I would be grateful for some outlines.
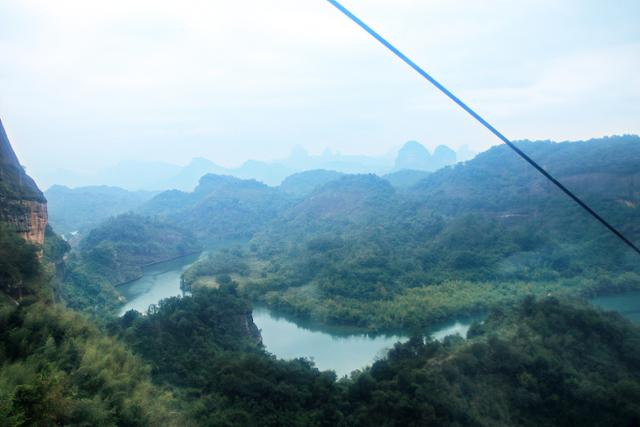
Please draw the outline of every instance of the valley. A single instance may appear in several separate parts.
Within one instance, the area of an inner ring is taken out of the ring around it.
[[[640,427],[640,29],[640,2],[306,1],[187,1],[117,0],[105,2],[0,0],[0,269],[0,427]]]
[[[280,188],[230,176],[204,175],[192,193],[178,190],[130,195],[126,190],[96,188],[56,190],[55,224],[82,231],[68,243],[43,221],[28,222],[16,229],[14,220],[0,226],[2,297],[0,304],[1,341],[0,418],[8,425],[42,424],[141,425],[369,425],[373,418],[387,425],[522,425],[523,418],[537,425],[589,425],[593,420],[624,423],[637,417],[640,378],[638,321],[640,278],[637,260],[596,224],[497,147],[466,163],[426,173],[351,174],[320,171],[291,175]],[[640,148],[639,137],[617,137],[577,143],[522,142],[579,190],[633,239],[638,239],[639,192],[635,186]],[[583,161],[579,169],[565,164],[577,149]],[[598,170],[600,186],[592,184],[592,171]],[[27,237],[42,234],[43,247]],[[21,204],[21,194],[13,191],[13,205]],[[24,196],[38,195],[35,183]]]
[[[324,323],[310,322],[275,311],[263,306],[254,306],[252,314],[253,320],[260,331],[265,349],[279,358],[286,359],[306,358],[314,361],[316,367],[321,370],[333,370],[340,376],[349,375],[352,371],[370,366],[377,358],[381,358],[397,342],[406,342],[408,337],[395,335],[373,334],[359,328],[344,326],[331,326]],[[181,285],[181,277],[187,269],[204,257],[196,255],[158,264],[146,269],[144,277],[119,287],[119,291],[125,296],[127,302],[120,311],[121,316],[130,310],[146,313],[150,305],[157,305],[161,300],[182,295]],[[594,297],[589,300],[591,304],[606,310],[618,312],[635,323],[640,323],[640,291],[628,291],[609,296]],[[487,305],[482,311],[478,310],[476,315],[451,320],[431,326],[425,333],[435,340],[441,341],[450,335],[458,335],[466,339],[467,332],[473,323],[483,321],[489,309]],[[424,304],[425,309],[429,306]]]

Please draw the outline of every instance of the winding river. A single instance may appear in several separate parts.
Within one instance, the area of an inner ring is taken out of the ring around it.
[[[370,365],[397,342],[406,340],[406,337],[398,335],[368,335],[354,332],[348,329],[306,324],[276,313],[264,307],[256,307],[253,313],[254,322],[261,330],[264,345],[268,351],[280,358],[287,359],[302,357],[312,359],[320,370],[334,370],[339,376],[347,375],[354,370]],[[180,276],[185,269],[198,259],[198,254],[155,265],[147,268],[143,277],[133,282],[123,285],[119,289],[128,302],[122,309],[121,314],[132,309],[143,312],[151,305],[164,298],[181,295],[180,285]],[[595,298],[591,300],[593,304],[607,310],[617,311],[635,322],[640,324],[640,291],[635,291],[622,294]],[[458,334],[465,337],[471,324],[480,317],[455,320],[439,325],[433,329],[431,335],[434,339],[441,340],[450,335]]]
[[[350,328],[313,325],[293,319],[287,316],[280,315],[264,307],[256,307],[253,312],[253,320],[261,331],[263,342],[267,350],[280,358],[289,359],[304,357],[313,360],[318,368],[322,370],[334,370],[339,376],[346,375],[355,370],[372,364],[378,357],[382,357],[397,342],[403,342],[408,338],[400,335],[372,335],[356,332]],[[473,321],[480,318],[468,318],[441,324],[434,328],[431,336],[435,339],[441,340],[450,335],[458,334],[465,337]]]
[[[149,306],[156,303],[165,298],[181,295],[180,282],[181,273],[185,270],[200,257],[196,254],[157,264],[145,268],[144,272],[144,276],[139,279],[117,287],[121,294],[126,298],[127,302],[121,309],[120,316],[132,309],[141,312],[146,312]]]

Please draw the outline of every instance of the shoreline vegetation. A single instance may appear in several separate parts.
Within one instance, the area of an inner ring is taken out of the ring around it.
[[[524,166],[506,147],[494,147],[470,161],[420,176],[416,181],[398,188],[382,176],[311,172],[290,176],[284,188],[268,186],[257,181],[208,174],[191,193],[175,190],[158,193],[131,213],[112,218],[90,231],[68,258],[63,287],[74,308],[92,311],[115,305],[116,287],[141,277],[144,265],[201,250],[204,243],[222,242],[213,256],[206,256],[185,272],[181,286],[186,290],[234,283],[247,298],[301,318],[329,324],[347,324],[374,331],[423,329],[432,323],[514,302],[529,294],[586,296],[607,291],[609,286],[622,289],[639,287],[640,267],[636,259],[614,237]],[[634,240],[640,237],[636,224],[640,223],[640,190],[634,187],[640,155],[640,137],[618,136],[578,142],[523,141],[516,143],[579,193],[599,212]],[[230,242],[240,242],[235,249]]]
[[[514,306],[529,296],[540,297],[558,296],[584,300],[595,297],[621,293],[640,289],[640,275],[633,273],[624,273],[604,278],[573,277],[550,282],[500,282],[448,281],[437,284],[409,288],[391,298],[373,301],[342,298],[323,298],[308,282],[294,287],[274,290],[269,284],[278,281],[273,278],[265,278],[259,270],[252,270],[250,266],[261,265],[237,248],[207,255],[186,269],[181,278],[183,290],[192,291],[203,288],[216,288],[223,284],[232,284],[237,287],[240,293],[259,305],[302,322],[321,325],[349,327],[364,333],[383,334],[425,332],[435,324],[488,312],[499,307]]]
[[[194,252],[176,256],[168,259],[161,260],[155,261],[141,266],[139,267],[143,270],[160,264],[167,263],[189,257],[202,254],[204,251],[199,250]],[[131,280],[113,285],[117,288],[126,285],[130,284],[144,277],[147,272],[143,271],[139,276]]]
[[[627,425],[640,417],[640,329],[615,313],[607,313],[562,297],[527,298],[515,305],[492,310],[483,323],[474,323],[466,340],[450,336],[441,343],[415,333],[405,344],[396,344],[387,355],[369,366],[339,380],[332,371],[318,371],[310,360],[277,360],[260,346],[250,319],[250,305],[233,282],[221,283],[217,289],[197,289],[188,297],[164,299],[144,317],[133,311],[98,326],[81,315],[36,296],[49,294],[45,277],[40,270],[23,270],[34,290],[24,289],[21,306],[0,306],[0,419],[5,425],[17,427],[25,424],[156,425],[233,425],[366,426],[374,419],[386,425],[523,425],[523,420],[538,425],[590,425],[606,423]],[[37,261],[36,251],[11,250]],[[10,244],[25,247],[23,242],[13,239]]]
[[[256,345],[253,337],[243,333],[244,326],[233,322],[247,313],[248,302],[241,303],[235,286],[223,285],[218,289],[195,290],[193,296],[167,299],[145,317],[131,311],[109,328],[153,365],[154,382],[171,387],[185,412],[200,425],[291,425],[369,425],[372,419],[391,425],[522,425],[522,419],[537,425],[591,425],[603,420],[624,425],[639,415],[638,392],[640,329],[616,314],[602,312],[582,304],[555,297],[527,298],[513,306],[491,311],[483,323],[475,323],[469,331],[469,340],[451,336],[440,343],[415,334],[404,344],[396,344],[383,359],[340,380],[330,371],[317,371],[312,362],[301,359],[288,361],[278,360]],[[585,354],[598,355],[598,359],[584,358]]]

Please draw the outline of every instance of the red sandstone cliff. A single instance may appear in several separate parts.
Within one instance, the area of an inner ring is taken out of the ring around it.
[[[11,225],[26,240],[35,244],[42,245],[48,220],[46,199],[31,177],[26,174],[11,146],[1,121],[0,122],[0,221]]]

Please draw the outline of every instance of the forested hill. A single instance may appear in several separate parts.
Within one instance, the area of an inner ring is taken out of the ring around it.
[[[394,189],[386,180],[372,175],[350,175],[328,182],[292,204],[257,231],[250,244],[251,251],[243,256],[256,258],[251,272],[234,272],[251,297],[290,313],[324,322],[347,323],[375,329],[422,328],[438,320],[515,301],[529,293],[543,295],[549,292],[576,295],[640,287],[640,267],[636,254],[548,182],[507,147],[495,147],[466,163],[435,172],[408,189]],[[520,147],[580,195],[634,241],[640,241],[640,210],[638,206],[640,186],[640,137],[626,136],[571,143],[519,142]],[[216,268],[196,266],[186,276],[191,283],[198,283],[197,271],[215,274]],[[215,257],[201,262],[218,264]]]
[[[416,335],[404,344],[398,344],[371,366],[338,381],[332,372],[320,372],[307,360],[278,360],[259,347],[234,319],[246,317],[247,305],[236,293],[233,286],[226,285],[216,290],[202,290],[189,297],[167,299],[145,317],[131,311],[109,328],[153,365],[153,380],[173,388],[174,394],[182,399],[185,412],[199,425],[294,426],[420,426],[429,425],[482,426],[517,426],[634,425],[639,420],[640,330],[618,315],[601,313],[585,306],[553,298],[527,299],[513,308],[493,311],[484,324],[474,324],[468,341],[453,335],[441,343]]]
[[[81,255],[69,258],[72,274],[66,276],[81,297],[77,306],[88,305],[108,294],[115,307],[113,284],[138,276],[142,264],[169,258],[158,246],[163,230],[182,230],[184,238],[172,241],[166,253],[182,254],[180,247],[216,247],[243,244],[245,252],[237,265],[249,265],[236,273],[225,266],[225,273],[237,274],[251,297],[303,316],[373,328],[413,328],[457,314],[484,309],[524,296],[533,282],[536,295],[551,291],[585,294],[609,289],[634,287],[638,282],[639,265],[632,252],[506,147],[497,146],[465,163],[429,174],[405,170],[387,178],[374,175],[345,175],[329,171],[311,171],[290,176],[281,187],[270,187],[257,181],[211,174],[203,176],[194,192],[170,191],[160,193],[139,207],[137,216],[106,223],[99,233],[105,244],[85,245]],[[596,210],[636,241],[640,239],[639,176],[640,137],[624,136],[572,143],[518,142],[523,149],[594,206]],[[186,288],[196,283],[217,283],[218,266],[201,266],[206,260],[186,274]],[[439,308],[431,312],[396,317],[399,307],[414,308],[427,302]],[[156,230],[132,234],[135,242],[119,231],[124,230]],[[144,251],[160,255],[137,264]],[[89,275],[95,278],[88,286],[76,286]],[[98,280],[94,274],[99,271],[109,280]],[[567,282],[586,278],[578,285]],[[210,276],[199,282],[199,273]],[[215,256],[211,264],[221,264]]]
[[[246,241],[258,230],[275,218],[289,206],[294,198],[284,192],[254,180],[244,180],[228,176],[208,174],[202,177],[199,184],[193,192],[188,193],[175,190],[161,193],[142,206],[140,212],[150,216],[155,216],[165,220],[174,222],[192,231],[202,242],[214,245],[227,241]]]
[[[172,394],[152,384],[147,365],[116,339],[111,338],[84,317],[55,303],[59,299],[56,267],[63,264],[62,257],[69,247],[46,224],[46,202],[37,186],[20,165],[0,124],[0,425],[10,427],[28,426],[81,425],[109,426],[116,425],[179,425],[180,421],[174,410],[175,403]]]
[[[81,241],[77,248],[66,257],[64,268],[60,275],[62,279],[59,285],[59,293],[69,307],[80,310],[103,314],[116,310],[119,304],[119,296],[115,286],[137,279],[143,275],[143,267],[152,264],[200,252],[202,248],[193,233],[173,224],[153,218],[144,217],[130,213],[110,218],[94,229]]]
[[[56,231],[63,234],[69,239],[73,237],[82,237],[101,222],[112,216],[116,216],[136,209],[153,197],[157,193],[142,191],[128,191],[118,187],[100,186],[92,186],[73,188],[58,185],[54,185],[44,193],[47,198],[50,223]]]
[[[283,222],[298,229],[303,228],[311,228],[331,223],[354,223],[365,224],[371,221],[379,220],[397,201],[396,192],[389,182],[375,175],[348,175],[329,182],[316,189],[294,206],[283,212],[276,223]]]
[[[304,196],[310,193],[317,188],[327,183],[335,180],[345,175],[344,173],[328,170],[317,169],[298,173],[291,175],[284,180],[279,187],[282,190],[288,193]]]
[[[546,179],[505,145],[500,145],[478,155],[471,161],[437,171],[411,188],[412,195],[437,211],[449,214],[459,214],[471,211],[531,213],[542,199],[565,197]],[[523,141],[515,144],[569,188],[586,199],[611,201],[627,207],[636,207],[640,199],[640,136],[626,135],[585,141],[556,143],[549,141]]]

